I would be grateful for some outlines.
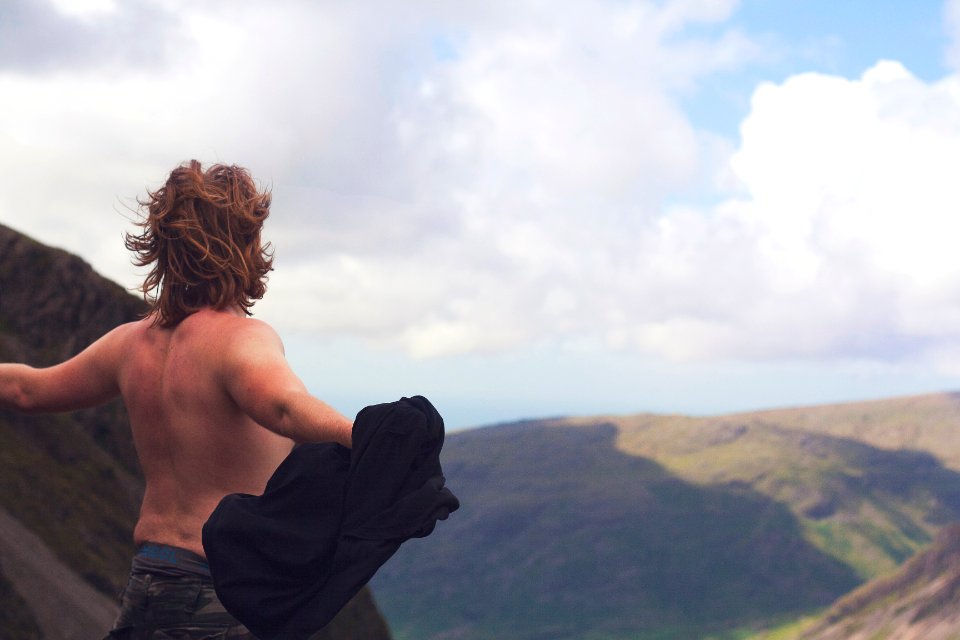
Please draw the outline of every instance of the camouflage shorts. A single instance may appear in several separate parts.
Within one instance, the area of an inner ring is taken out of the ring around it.
[[[104,640],[257,640],[254,636],[225,610],[216,595],[209,577],[151,567],[145,570],[135,559],[134,568],[121,597],[121,610],[113,629]]]

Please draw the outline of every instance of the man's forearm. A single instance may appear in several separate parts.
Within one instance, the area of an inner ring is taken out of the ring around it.
[[[304,391],[293,394],[286,400],[282,418],[280,432],[298,442],[336,442],[347,447],[352,447],[352,421],[324,402]]]

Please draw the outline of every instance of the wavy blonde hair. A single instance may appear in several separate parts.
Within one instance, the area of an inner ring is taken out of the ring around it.
[[[272,268],[273,259],[270,244],[261,245],[261,228],[269,213],[271,195],[268,190],[259,191],[246,169],[233,165],[216,164],[203,171],[200,161],[192,160],[173,170],[164,185],[137,203],[146,213],[138,224],[142,231],[138,234],[125,233],[125,247],[136,254],[133,262],[138,266],[154,265],[140,288],[151,309],[155,324],[170,328],[203,307],[222,309],[238,304],[248,316],[252,306],[266,291],[267,274]]]

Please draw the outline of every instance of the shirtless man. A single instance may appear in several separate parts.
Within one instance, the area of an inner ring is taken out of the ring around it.
[[[351,447],[352,421],[310,394],[288,365],[279,336],[265,323],[246,317],[254,301],[262,297],[272,258],[260,239],[260,229],[269,212],[270,194],[258,192],[248,173],[239,167],[215,165],[205,171],[195,160],[174,170],[165,184],[141,204],[148,210],[138,235],[127,235],[127,247],[137,253],[140,266],[153,265],[142,288],[152,308],[144,319],[117,327],[70,360],[42,370],[19,364],[0,364],[0,407],[34,413],[78,410],[122,397],[128,411],[134,442],[147,484],[133,539],[140,546],[111,638],[150,639],[155,630],[183,630],[205,638],[218,629],[237,640],[254,637],[224,611],[212,589],[201,540],[201,527],[222,497],[230,493],[261,494],[268,479],[296,442],[332,441]]]

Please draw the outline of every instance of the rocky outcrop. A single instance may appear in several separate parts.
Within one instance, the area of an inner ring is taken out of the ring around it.
[[[960,523],[943,528],[931,546],[911,559],[893,575],[872,581],[839,600],[820,620],[800,636],[804,640],[949,640],[960,637]]]

